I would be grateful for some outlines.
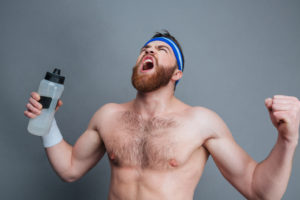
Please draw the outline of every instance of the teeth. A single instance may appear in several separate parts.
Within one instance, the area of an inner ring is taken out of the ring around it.
[[[147,59],[145,59],[143,65],[143,70],[148,70],[153,68],[153,61],[149,58]]]
[[[143,62],[146,63],[150,63],[148,62],[152,63],[152,60],[151,59],[147,59]]]

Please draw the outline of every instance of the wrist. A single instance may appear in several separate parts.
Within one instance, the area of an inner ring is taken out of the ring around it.
[[[55,117],[52,122],[50,130],[48,134],[44,136],[42,136],[43,147],[44,146],[46,148],[51,147],[59,143],[63,140],[63,138],[59,129],[56,122]]]
[[[283,134],[280,134],[279,132],[278,136],[277,143],[279,143],[279,144],[284,146],[294,148],[292,147],[296,148],[298,145],[298,134],[296,134],[296,135],[292,137],[288,137]]]

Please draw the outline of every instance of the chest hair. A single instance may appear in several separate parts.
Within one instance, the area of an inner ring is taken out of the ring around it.
[[[147,167],[156,168],[161,168],[167,165],[169,159],[171,159],[174,155],[174,149],[175,137],[172,137],[172,133],[176,127],[180,124],[175,120],[171,118],[167,118],[155,117],[151,119],[147,120],[143,119],[139,114],[133,112],[127,111],[120,115],[119,124],[120,130],[119,137],[114,138],[113,143],[111,146],[111,150],[108,149],[109,154],[111,159],[116,165],[133,166],[138,166],[143,168]]]

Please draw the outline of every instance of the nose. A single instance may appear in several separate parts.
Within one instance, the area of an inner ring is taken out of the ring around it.
[[[151,48],[147,48],[145,52],[147,53],[145,54],[154,54],[154,50]]]

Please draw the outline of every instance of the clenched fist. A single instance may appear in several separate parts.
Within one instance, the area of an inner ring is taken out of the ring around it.
[[[272,98],[268,98],[265,100],[265,104],[269,111],[270,117],[273,124],[276,128],[281,137],[289,142],[294,142],[298,143],[299,132],[300,114],[300,102],[297,97],[278,95],[276,95]]]

